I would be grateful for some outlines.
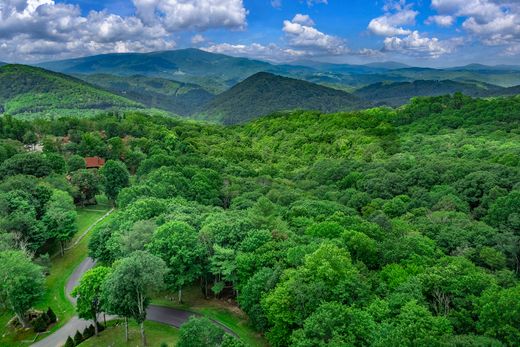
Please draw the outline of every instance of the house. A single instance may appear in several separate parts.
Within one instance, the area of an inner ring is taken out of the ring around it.
[[[86,157],[84,158],[86,167],[87,169],[98,168],[98,169],[102,167],[105,163],[105,159],[100,157],[96,157]]]

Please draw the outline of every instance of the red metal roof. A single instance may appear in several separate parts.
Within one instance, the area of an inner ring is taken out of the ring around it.
[[[104,159],[100,157],[85,157],[84,160],[85,160],[86,168],[98,168],[102,167],[105,163],[105,159]]]

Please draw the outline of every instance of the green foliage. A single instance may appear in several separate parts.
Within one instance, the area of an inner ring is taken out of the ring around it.
[[[65,345],[64,343],[64,347],[75,347],[75,344],[73,339],[69,336],[67,339]]]
[[[207,318],[190,317],[189,321],[182,325],[179,331],[179,340],[177,344],[178,347],[197,347],[201,346],[214,347],[221,346],[225,334],[223,330],[217,326]]]
[[[72,173],[71,178],[71,183],[76,187],[78,191],[78,195],[75,199],[76,203],[84,205],[87,204],[95,204],[95,196],[100,193],[102,186],[102,179],[98,173],[94,170],[81,169]]]
[[[82,343],[84,339],[83,336],[80,331],[76,331],[75,335],[74,336],[74,343],[76,346],[80,344],[81,344],[81,341]]]
[[[57,317],[53,310],[49,307],[46,312],[46,314],[48,318],[50,324],[56,323],[57,319]]]
[[[3,162],[0,166],[0,176],[2,177],[18,175],[30,175],[38,177],[42,177],[47,176],[53,172],[53,168],[47,157],[41,154],[33,153],[26,153],[22,154],[17,154]]]
[[[202,267],[205,254],[205,250],[203,246],[199,241],[196,231],[189,225],[183,222],[170,222],[158,228],[154,233],[150,243],[148,245],[148,250],[159,257],[164,260],[168,268],[165,281],[170,288],[179,290],[179,301],[181,301],[181,291],[183,287],[194,282],[202,273]]]
[[[118,195],[121,190],[129,185],[129,175],[128,171],[126,167],[122,162],[113,160],[109,160],[105,164],[100,171],[101,175],[104,177],[105,187],[105,193],[109,199],[115,201]]]
[[[98,314],[101,313],[104,304],[103,300],[104,298],[102,290],[106,278],[110,275],[111,269],[103,266],[99,266],[90,270],[83,275],[78,286],[72,291],[71,295],[77,298],[76,305],[76,310],[80,318],[87,319],[93,319],[95,328],[98,325],[97,320]],[[97,328],[96,330],[96,336],[97,334]]]
[[[517,344],[520,339],[520,303],[518,299],[520,294],[520,285],[516,285],[515,287],[503,289],[501,288],[491,288],[485,291],[481,298],[478,301],[477,313],[479,317],[479,321],[477,324],[478,331],[487,336],[499,339],[509,346],[513,346]]]
[[[101,288],[105,302],[104,307],[108,313],[117,314],[121,316],[135,319],[136,322],[140,324],[146,319],[146,309],[150,301],[150,297],[163,288],[166,269],[164,262],[159,258],[143,251],[136,251],[128,257],[121,260],[114,265],[114,269],[104,282]]]
[[[44,313],[38,315],[38,317],[32,320],[31,323],[34,332],[42,332],[46,331],[49,324],[49,318],[45,312],[42,312]]]
[[[138,103],[115,95],[74,78],[42,69],[23,65],[5,65],[0,68],[0,103],[3,107],[4,112],[12,115],[21,114],[44,113],[48,110],[57,109],[106,109],[114,107],[143,107]]]
[[[27,256],[22,251],[4,251],[0,253],[0,278],[2,278],[0,285],[0,292],[1,306],[11,312],[15,313],[19,321],[25,326],[26,324],[25,315],[26,311],[32,307],[43,294],[44,290],[44,279],[39,266],[33,264]]]

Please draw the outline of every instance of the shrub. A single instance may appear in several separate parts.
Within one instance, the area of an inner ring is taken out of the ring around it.
[[[76,333],[74,337],[74,341],[75,345],[79,345],[83,340],[83,337],[81,333],[82,332],[76,331]]]
[[[92,324],[84,329],[83,335],[83,339],[85,340],[93,336],[94,336],[95,332],[94,326]]]
[[[75,344],[72,338],[69,335],[68,339],[67,339],[65,344],[64,347],[75,347]]]
[[[32,321],[32,325],[34,332],[42,332],[46,331],[48,324],[48,318],[46,314],[47,313],[42,313],[36,318]]]
[[[51,324],[55,323],[57,321],[57,317],[51,308],[49,307],[46,313],[46,314],[48,318],[48,323]]]

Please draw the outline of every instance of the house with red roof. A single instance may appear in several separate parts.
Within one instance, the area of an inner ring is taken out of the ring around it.
[[[91,169],[95,168],[99,169],[100,168],[105,164],[105,159],[100,157],[94,156],[96,157],[86,157],[84,158],[86,167],[87,169]]]

